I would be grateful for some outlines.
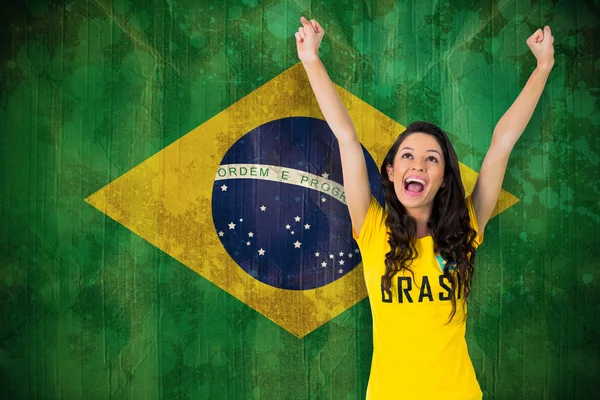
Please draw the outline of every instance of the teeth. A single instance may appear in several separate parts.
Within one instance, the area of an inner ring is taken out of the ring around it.
[[[421,183],[424,187],[425,186],[425,182],[422,180],[415,178],[409,178],[404,182],[408,183],[415,182]]]

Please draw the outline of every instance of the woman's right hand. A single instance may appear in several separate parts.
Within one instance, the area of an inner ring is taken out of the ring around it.
[[[317,21],[313,20],[309,21],[302,16],[300,20],[302,25],[295,34],[298,54],[299,59],[303,62],[313,60],[318,58],[318,50],[322,39],[325,33],[323,29]]]

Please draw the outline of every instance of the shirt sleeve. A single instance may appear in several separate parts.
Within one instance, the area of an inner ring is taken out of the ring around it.
[[[384,209],[375,198],[374,196],[371,196],[370,204],[364,221],[358,234],[356,232],[353,225],[352,230],[352,234],[358,245],[362,253],[368,250],[375,243],[379,243],[383,237],[384,238],[387,231],[385,223],[386,213]]]
[[[484,236],[484,232],[480,232],[479,229],[475,212],[471,194],[469,194],[465,200],[466,202],[469,213],[471,226],[477,233],[474,243],[476,249],[483,241]]]

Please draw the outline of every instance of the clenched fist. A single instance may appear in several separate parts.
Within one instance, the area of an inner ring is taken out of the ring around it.
[[[322,39],[325,33],[323,29],[317,21],[313,19],[314,20],[309,21],[302,16],[300,19],[302,25],[295,34],[298,54],[299,59],[303,62],[312,60],[318,58],[318,50]]]
[[[554,37],[553,37],[549,26],[545,26],[543,30],[539,29],[531,36],[527,40],[527,44],[536,58],[539,66],[551,68],[554,64],[554,50],[553,45]]]

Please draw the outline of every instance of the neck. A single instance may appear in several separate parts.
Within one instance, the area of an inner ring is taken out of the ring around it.
[[[430,235],[429,229],[427,223],[431,215],[432,209],[431,204],[429,207],[411,208],[406,209],[408,215],[415,219],[417,226],[417,230],[416,237],[421,238]]]

